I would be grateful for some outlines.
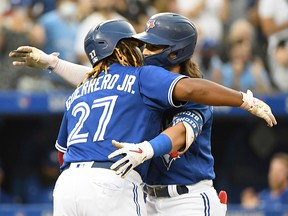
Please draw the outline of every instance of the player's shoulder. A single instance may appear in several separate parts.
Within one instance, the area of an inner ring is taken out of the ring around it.
[[[140,72],[141,67],[125,66],[122,65],[118,63],[112,63],[114,64],[110,65],[110,69],[109,73],[127,74],[132,74],[136,75],[138,75],[136,74]]]
[[[160,72],[168,73],[170,72],[165,69],[161,67],[152,65],[145,65],[140,67],[139,66],[139,70],[143,72],[143,71],[146,72],[144,71],[151,72],[157,72],[155,71]]]
[[[158,80],[167,79],[172,79],[172,80],[177,78],[178,77],[185,76],[180,74],[174,73],[173,73],[161,67],[156,66],[152,65],[146,65],[138,68],[140,76],[149,77],[155,77],[153,78]]]

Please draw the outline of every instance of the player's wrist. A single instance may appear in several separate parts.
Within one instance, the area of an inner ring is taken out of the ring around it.
[[[251,110],[253,107],[253,95],[251,91],[249,90],[248,89],[247,93],[241,92],[242,96],[242,100],[243,102],[240,107],[241,108],[247,111]]]
[[[167,154],[171,152],[172,148],[172,143],[170,138],[165,134],[161,134],[159,135],[153,139],[149,141],[150,144],[153,150],[154,154],[153,156],[155,157]]]
[[[59,62],[59,58],[58,57],[59,53],[53,53],[49,55],[45,54],[43,57],[43,61],[48,63],[47,64],[47,65],[45,69],[50,70],[48,71],[53,72],[56,67],[56,66]]]

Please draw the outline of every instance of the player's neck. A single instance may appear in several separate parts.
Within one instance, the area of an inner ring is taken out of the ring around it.
[[[168,68],[169,71],[177,74],[180,74],[180,67],[181,66],[177,65],[175,66],[174,66],[170,68]]]

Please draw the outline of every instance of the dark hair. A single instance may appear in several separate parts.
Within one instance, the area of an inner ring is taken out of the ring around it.
[[[180,68],[181,74],[188,76],[192,78],[203,78],[203,76],[202,72],[201,72],[198,64],[192,60],[190,59],[189,59],[181,63],[180,64]]]

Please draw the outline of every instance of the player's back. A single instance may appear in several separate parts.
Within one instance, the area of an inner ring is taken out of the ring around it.
[[[59,149],[66,151],[64,158],[64,165],[71,162],[82,161],[108,161],[108,155],[115,150],[111,142],[113,138],[118,141],[135,142],[137,143],[142,141],[151,139],[160,133],[161,120],[164,109],[173,107],[172,90],[177,80],[182,78],[183,76],[170,73],[163,69],[152,66],[138,68],[132,67],[124,67],[118,64],[113,64],[106,75],[103,71],[97,78],[88,80],[80,87],[76,89],[66,102],[66,108],[56,146]],[[138,169],[142,169],[141,165]]]

